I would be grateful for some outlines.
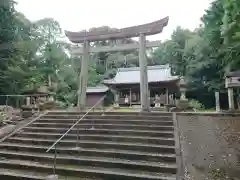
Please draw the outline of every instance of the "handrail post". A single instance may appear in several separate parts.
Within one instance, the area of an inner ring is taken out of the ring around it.
[[[92,117],[91,122],[92,125],[91,130],[95,129],[94,128],[94,119]]]
[[[82,119],[84,119],[87,114],[91,111],[92,111],[93,108],[107,96],[105,94],[98,102],[87,111],[84,115],[71,126],[61,137],[50,146],[46,152],[48,152],[52,149],[53,149],[56,144],[60,141],[62,140],[62,138],[66,136]]]
[[[79,148],[79,139],[80,141],[79,134],[79,127],[77,127],[77,134],[76,147]]]
[[[54,158],[53,171],[54,176],[56,173],[56,164],[57,158],[56,160],[57,156],[57,152],[56,145],[54,147]]]
[[[5,112],[7,115],[8,102],[8,95],[6,95],[6,99],[5,108]]]
[[[103,115],[105,115],[105,107],[103,105]]]

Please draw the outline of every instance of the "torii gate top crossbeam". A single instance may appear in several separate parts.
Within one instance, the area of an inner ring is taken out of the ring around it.
[[[85,40],[90,42],[93,41],[109,40],[114,39],[121,39],[125,38],[138,37],[140,34],[151,35],[157,34],[162,32],[163,28],[168,24],[169,17],[162,18],[164,19],[141,25],[124,28],[116,30],[108,31],[104,30],[106,31],[87,32],[86,30],[78,32],[75,32],[65,31],[66,36],[68,37],[71,42],[77,43],[81,43],[85,41]]]

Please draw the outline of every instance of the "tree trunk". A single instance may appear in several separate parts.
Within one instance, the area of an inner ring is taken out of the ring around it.
[[[48,86],[51,87],[52,85],[51,77],[52,76],[48,75]]]

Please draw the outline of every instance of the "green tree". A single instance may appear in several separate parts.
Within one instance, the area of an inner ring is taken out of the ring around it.
[[[14,8],[14,2],[12,1],[5,0],[0,2],[0,60],[1,58],[0,65],[0,93],[7,94],[13,94],[18,93],[23,88],[26,83],[26,78],[30,76],[26,73],[29,69],[28,70],[27,62],[25,58],[28,56],[27,42],[31,41],[31,33],[30,29],[29,22],[22,14],[16,12]]]
[[[170,64],[172,68],[173,72],[173,74],[181,75],[185,75],[186,74],[186,70],[188,63],[187,61],[188,57],[186,53],[189,45],[188,42],[191,42],[188,40],[191,40],[195,34],[195,33],[188,30],[189,29],[184,29],[180,27],[177,27],[175,31],[173,33],[170,40],[168,40],[162,43],[159,48],[158,48],[152,52],[151,57],[156,63],[157,64]]]
[[[224,82],[224,76],[226,72],[239,69],[240,65],[239,57],[240,53],[240,28],[239,24],[240,16],[240,2],[236,0],[215,0],[206,11],[202,18],[203,25],[199,28],[192,32],[178,27],[172,35],[171,39],[162,43],[159,48],[153,51],[152,58],[160,64],[170,64],[173,69],[173,73],[185,76],[188,82],[189,90],[193,91],[193,96],[198,96],[204,92],[211,94],[216,90],[219,90],[225,93]]]
[[[61,45],[62,35],[62,31],[60,26],[58,22],[53,19],[49,18],[44,18],[34,23],[34,31],[39,34],[41,38],[40,39],[39,44],[38,55],[37,57],[41,63],[39,68],[40,68],[45,75],[45,77],[47,81],[50,88],[52,86],[52,82],[53,80],[57,81],[56,73],[59,69],[59,67],[66,58],[66,53],[63,51],[65,50],[62,44]]]

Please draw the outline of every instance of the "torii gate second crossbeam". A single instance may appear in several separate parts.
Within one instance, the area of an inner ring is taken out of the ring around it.
[[[79,32],[73,32],[65,31],[66,36],[68,37],[71,42],[76,43],[83,43],[82,48],[75,49],[73,53],[82,55],[83,57],[81,64],[80,82],[79,87],[78,105],[80,109],[84,109],[86,102],[86,95],[87,85],[88,73],[89,53],[103,52],[114,51],[122,51],[132,49],[139,49],[140,79],[141,103],[142,111],[150,111],[148,96],[148,79],[147,70],[146,47],[155,47],[159,45],[161,41],[157,41],[146,43],[146,36],[161,33],[164,27],[167,26],[169,18],[167,17],[160,20],[151,23],[119,29],[120,30],[107,31],[87,32],[86,30]],[[139,44],[133,44],[119,45],[111,47],[112,46],[98,47],[90,47],[89,43],[95,41],[110,40],[114,40],[127,38],[131,38],[134,37],[139,37]]]

